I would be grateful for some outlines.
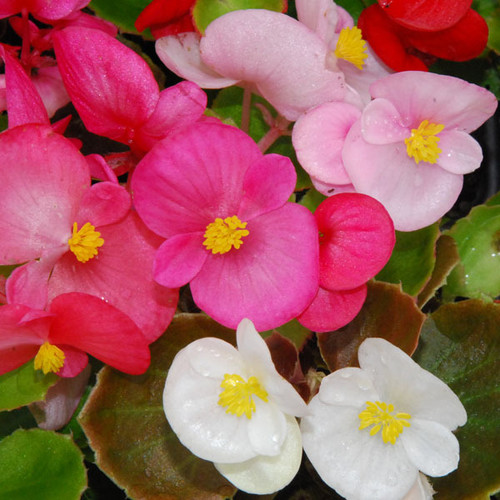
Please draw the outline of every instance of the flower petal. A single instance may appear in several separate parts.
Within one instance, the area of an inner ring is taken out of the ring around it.
[[[278,455],[274,456],[265,456],[261,455],[246,461],[232,464],[220,463],[214,463],[217,470],[240,490],[254,494],[269,494],[284,488],[296,475],[300,466],[302,455],[302,443],[300,429],[294,417],[286,416],[287,427],[286,438]]]
[[[243,318],[251,318],[258,330],[263,331],[279,326],[294,318],[310,303],[317,291],[318,277],[318,257],[317,228],[309,211],[296,204],[288,203],[281,208],[260,216],[248,222],[247,228],[249,232],[240,248],[223,255],[214,255],[210,254],[200,272],[191,282],[191,290],[196,304],[208,314],[222,324],[234,329]]]
[[[406,138],[410,136],[411,132],[408,127],[402,123],[402,119],[398,111],[389,99],[377,98],[369,103],[364,109],[361,118],[362,133],[364,140],[371,144],[390,144],[398,141],[402,141]]]
[[[444,131],[438,136],[440,137],[439,146],[442,151],[438,159],[439,166],[452,173],[457,174],[466,174],[478,169],[483,158],[482,149],[478,142],[468,134],[460,131],[453,130],[449,132]]]
[[[248,423],[248,434],[250,443],[257,456],[258,455],[275,456],[279,454],[282,445],[286,437],[287,426],[284,413],[272,402],[266,402],[255,396],[253,398],[256,408]]]

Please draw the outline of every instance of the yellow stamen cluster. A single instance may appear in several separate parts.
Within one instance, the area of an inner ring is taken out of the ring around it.
[[[390,443],[394,445],[398,436],[403,432],[404,428],[411,425],[408,421],[412,417],[407,413],[398,413],[394,416],[390,414],[394,412],[394,406],[391,404],[388,405],[384,402],[374,402],[366,401],[367,408],[358,415],[361,421],[359,431],[373,425],[370,431],[371,436],[376,435],[382,428],[382,438],[385,443]]]
[[[337,57],[348,61],[359,69],[363,69],[364,61],[368,56],[366,53],[366,43],[362,38],[361,30],[355,26],[351,28],[347,27],[342,29],[339,36],[334,53]]]
[[[268,403],[268,394],[260,384],[257,378],[252,375],[246,382],[240,375],[234,374],[225,374],[221,386],[223,390],[220,394],[218,404],[227,408],[226,413],[234,414],[239,417],[245,414],[249,420],[255,410],[255,403],[251,396],[256,396]]]
[[[73,231],[72,236],[68,241],[70,249],[75,255],[78,261],[84,263],[96,256],[98,253],[97,247],[102,247],[104,243],[104,239],[100,238],[100,233],[96,231],[94,226],[89,223],[84,224],[79,231],[76,222],[73,225]]]
[[[232,216],[224,219],[218,218],[213,222],[207,225],[206,230],[204,235],[205,239],[203,245],[214,254],[218,253],[223,254],[229,252],[232,248],[239,249],[243,243],[242,238],[249,235],[249,231],[245,229],[248,222],[243,222],[236,216]]]
[[[63,351],[58,347],[47,342],[45,342],[40,348],[34,360],[34,368],[37,370],[42,370],[44,374],[51,372],[57,373],[64,365],[65,355]]]
[[[436,163],[439,155],[442,151],[437,144],[440,140],[440,138],[436,136],[444,129],[444,125],[431,123],[427,120],[423,120],[417,129],[412,129],[410,137],[406,138],[405,142],[407,149],[407,153],[410,158],[414,158],[417,165],[421,160],[431,164]]]

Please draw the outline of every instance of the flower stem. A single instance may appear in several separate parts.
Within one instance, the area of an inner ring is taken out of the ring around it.
[[[241,128],[246,134],[249,131],[250,115],[251,102],[252,92],[246,85],[243,89],[244,89],[242,105],[241,124]]]

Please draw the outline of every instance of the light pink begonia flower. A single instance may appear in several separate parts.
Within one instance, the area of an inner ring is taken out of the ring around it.
[[[160,143],[143,158],[134,172],[131,185],[137,211],[148,227],[166,240],[158,250],[154,267],[155,279],[164,286],[179,287],[189,282],[195,303],[204,311],[225,326],[235,328],[243,317],[252,317],[257,328],[264,330],[279,326],[299,315],[313,299],[318,287],[318,250],[317,227],[311,212],[297,204],[287,202],[295,187],[296,177],[294,167],[288,158],[277,155],[263,155],[251,138],[236,128],[215,122],[195,124]]]
[[[196,33],[184,33],[159,39],[156,44],[157,53],[167,67],[182,77],[197,82],[200,86],[208,88],[221,88],[236,84],[247,86],[256,91],[266,99],[287,119],[296,120],[301,113],[321,102],[344,99],[346,92],[343,73],[339,70],[335,71],[326,67],[325,63],[328,56],[328,47],[318,36],[305,25],[285,14],[266,10],[250,9],[230,12],[216,19],[207,28],[202,40]]]
[[[151,267],[160,239],[149,232],[135,214],[130,211],[131,201],[129,193],[115,182],[102,182],[92,185],[86,160],[70,141],[52,131],[48,126],[26,125],[10,129],[0,135],[0,229],[10,236],[0,241],[0,265],[26,264],[15,269],[7,282],[7,296],[9,303],[44,309],[48,300],[61,293],[76,291],[87,293],[108,301],[131,317],[143,331],[149,341],[155,340],[166,328],[175,310],[178,291],[161,288],[153,281]]]
[[[70,27],[53,34],[54,46],[59,67],[63,80],[74,105],[88,130],[92,132],[126,144],[140,157],[157,142],[171,133],[199,119],[205,110],[206,102],[206,94],[194,83],[184,82],[160,91],[151,69],[141,57],[131,49],[102,31],[81,27]]]

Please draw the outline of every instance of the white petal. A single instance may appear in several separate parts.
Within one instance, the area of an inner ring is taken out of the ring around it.
[[[405,429],[399,439],[400,439],[407,453],[409,458],[417,468],[427,475],[435,477],[443,476],[451,472],[457,468],[459,460],[459,442],[450,430],[438,423],[417,419],[412,419],[410,427]]]
[[[248,437],[254,452],[258,455],[274,456],[279,454],[282,445],[285,439],[287,430],[285,415],[279,409],[276,405],[271,402],[266,402],[255,396],[253,398],[256,408],[248,422]]]
[[[301,435],[296,419],[287,415],[287,433],[280,454],[272,457],[266,456],[258,456],[250,460],[238,464],[215,463],[216,469],[239,489],[252,494],[269,494],[284,488],[295,476],[300,466],[302,455]]]
[[[417,475],[417,470],[409,460],[401,443],[397,441],[395,445],[384,443],[380,435],[370,436],[369,429],[359,430],[359,413],[363,408],[344,407],[324,404],[316,395],[309,405],[310,414],[301,419],[301,427],[304,450],[312,464],[324,481],[341,495],[352,500],[384,500],[403,497],[413,484]]]
[[[404,500],[431,500],[433,496],[434,491],[428,480],[425,475],[420,473],[417,478],[413,486],[403,499]]]
[[[395,405],[396,411],[409,413],[412,417],[437,422],[452,430],[459,426],[464,425],[467,419],[466,411],[459,399],[445,383],[435,376],[423,369],[405,353],[386,340],[377,338],[365,339],[358,350],[358,357],[361,368],[369,373],[373,379],[375,386],[384,402]]]

